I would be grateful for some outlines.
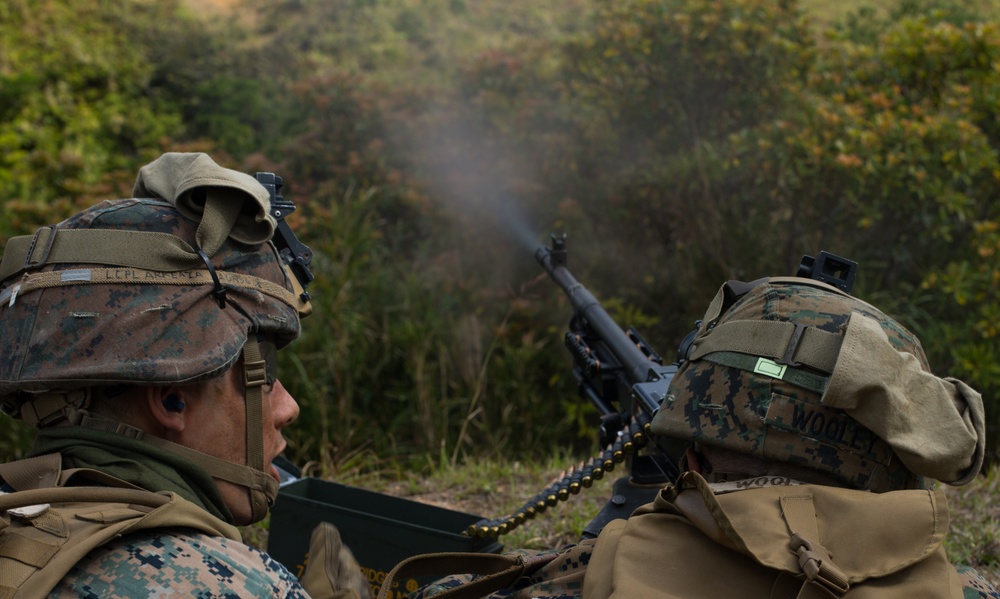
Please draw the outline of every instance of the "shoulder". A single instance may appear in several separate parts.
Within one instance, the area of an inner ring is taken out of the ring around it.
[[[308,598],[294,574],[264,552],[233,540],[180,529],[154,529],[131,534],[90,551],[64,578],[49,597],[95,597],[194,596],[205,598],[274,597],[285,599]]]
[[[957,565],[956,569],[963,587],[964,595],[965,599],[1000,599],[1000,591],[992,586],[989,581],[973,568],[968,566]]]

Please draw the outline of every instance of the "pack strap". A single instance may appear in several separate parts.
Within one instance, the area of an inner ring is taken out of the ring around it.
[[[0,479],[18,491],[54,486],[59,480],[62,460],[60,454],[49,454],[0,464]]]
[[[101,482],[88,469],[62,469],[57,485],[0,494],[0,571],[0,599],[23,597],[46,597],[69,570],[93,549],[131,532],[148,529],[179,528],[190,529],[235,540],[241,540],[239,530],[212,516],[201,507],[173,493],[159,493],[132,487],[108,486],[61,486],[79,474]],[[30,460],[23,470],[37,472],[56,469],[56,453],[55,458],[46,456]],[[127,484],[105,474],[107,485]]]
[[[434,595],[435,599],[477,599],[513,585],[523,576],[531,573],[556,558],[556,553],[531,556],[516,554],[494,554],[451,552],[442,552],[414,556],[400,562],[389,572],[381,586],[378,599],[387,599],[393,595],[392,589],[396,579],[435,575],[472,574],[480,576],[467,584],[449,589]]]
[[[163,494],[137,489],[106,487],[52,487],[35,489],[0,495],[0,511],[8,510],[32,505],[71,502],[94,503],[120,503],[145,506],[155,509],[164,505],[170,501],[170,497]]]
[[[6,538],[0,548],[0,558],[14,559],[26,565],[36,568],[43,568],[59,550],[61,546],[46,543],[32,538],[20,536],[12,536],[10,539]]]

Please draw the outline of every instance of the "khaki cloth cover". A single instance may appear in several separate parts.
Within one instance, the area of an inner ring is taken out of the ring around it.
[[[947,560],[941,543],[948,529],[949,515],[943,491],[906,490],[879,494],[816,485],[776,486],[715,495],[703,477],[688,471],[675,486],[667,485],[654,502],[640,508],[628,519],[610,522],[600,535],[584,581],[584,598],[680,598],[735,597],[747,598],[844,597],[849,599],[938,597],[960,599],[963,595],[957,573]],[[824,568],[842,577],[842,588],[817,582],[807,584],[799,556],[791,548],[794,533],[829,551]]]
[[[136,198],[154,197],[163,199],[175,205],[180,212],[191,220],[201,223],[197,237],[198,243],[211,257],[227,236],[246,244],[257,245],[270,240],[278,223],[270,214],[270,200],[268,191],[253,177],[244,173],[219,166],[205,153],[167,153],[141,169],[131,195]],[[241,206],[233,221],[223,224],[211,211],[210,205],[213,199],[221,203]],[[196,196],[199,190],[204,191],[209,198]]]

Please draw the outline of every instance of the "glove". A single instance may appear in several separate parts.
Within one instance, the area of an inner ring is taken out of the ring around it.
[[[308,561],[300,583],[313,599],[372,599],[373,595],[370,587],[350,549],[343,545],[338,529],[330,522],[322,522],[312,531],[309,548]]]

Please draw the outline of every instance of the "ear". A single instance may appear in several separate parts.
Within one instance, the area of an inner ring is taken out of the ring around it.
[[[177,432],[183,431],[186,425],[187,415],[182,393],[177,387],[171,386],[164,387],[156,386],[147,386],[145,400],[149,413],[159,426],[170,431]]]

